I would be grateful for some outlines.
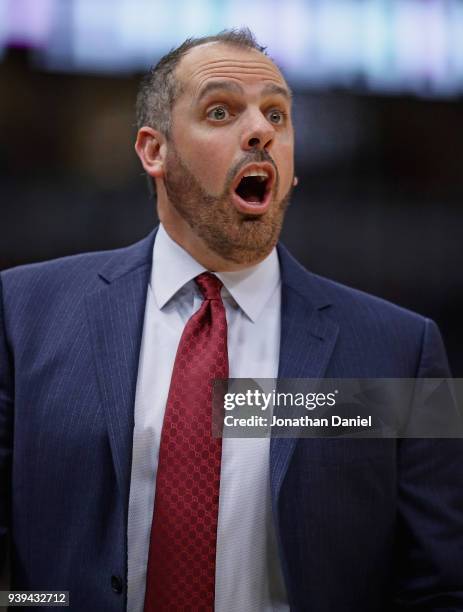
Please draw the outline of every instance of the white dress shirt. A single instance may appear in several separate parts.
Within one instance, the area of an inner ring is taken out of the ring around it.
[[[170,238],[161,224],[154,243],[152,272],[147,297],[136,392],[132,466],[128,518],[128,612],[143,612],[146,574],[160,440],[163,419],[177,347],[187,320],[200,308],[203,298],[193,279],[206,270]],[[289,610],[277,550],[271,509],[269,479],[269,438],[223,438],[216,560],[215,612],[285,612]],[[238,272],[217,273],[224,286],[222,291],[228,326],[229,378],[277,378],[279,360],[281,285],[278,257],[275,248],[264,261],[257,265]]]

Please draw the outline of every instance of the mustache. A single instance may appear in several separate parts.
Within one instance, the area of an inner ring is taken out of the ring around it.
[[[268,162],[274,167],[276,179],[275,184],[278,185],[279,181],[279,174],[278,169],[272,157],[266,150],[254,150],[244,154],[244,156],[228,171],[226,182],[227,188],[231,184],[235,177],[245,165],[252,163],[257,163]]]

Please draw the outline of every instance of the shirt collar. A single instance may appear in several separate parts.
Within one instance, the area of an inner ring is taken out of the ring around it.
[[[168,235],[161,223],[155,238],[153,250],[153,263],[151,275],[151,286],[158,306],[161,310],[173,296],[190,281],[207,270]],[[256,265],[239,271],[229,272],[219,272],[215,275],[221,280],[226,290],[250,319],[255,323],[264,307],[280,283],[280,271],[277,253],[275,247],[265,260]]]

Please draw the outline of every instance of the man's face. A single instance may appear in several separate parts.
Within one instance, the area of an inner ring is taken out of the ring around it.
[[[171,136],[168,142],[165,169],[165,183],[169,206],[173,207],[194,235],[202,241],[208,249],[223,258],[240,265],[257,263],[267,255],[278,240],[294,177],[293,157],[294,143],[289,89],[276,66],[266,57],[253,49],[241,49],[220,43],[212,43],[192,49],[181,61],[175,72],[183,90],[173,107]]]

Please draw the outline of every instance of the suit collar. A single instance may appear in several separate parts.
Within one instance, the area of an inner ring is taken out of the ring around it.
[[[331,305],[331,301],[320,285],[318,277],[310,273],[293,257],[282,243],[278,243],[277,248],[281,272],[281,279],[284,290],[290,290],[294,292],[312,309],[321,310]],[[99,276],[108,284],[136,270],[142,266],[149,266],[151,270],[153,248],[155,239],[159,226],[157,226],[145,238],[130,246],[113,251],[108,261],[104,264],[99,272]]]
[[[283,245],[279,245],[278,250],[280,261],[282,284],[281,328],[279,378],[318,378],[323,376],[336,341],[338,330],[338,325],[331,316],[331,301],[324,291],[318,278],[303,268],[289,253]]]
[[[153,245],[158,228],[156,227],[150,234],[140,241],[130,246],[113,251],[111,256],[103,266],[99,272],[99,276],[109,284],[118,279],[137,270],[139,268],[145,266],[151,267]]]
[[[319,277],[311,273],[307,270],[293,257],[282,243],[278,243],[278,252],[281,270],[282,282],[286,289],[289,289],[299,295],[302,300],[311,308],[317,310],[321,310],[331,305],[332,301],[322,288]]]

